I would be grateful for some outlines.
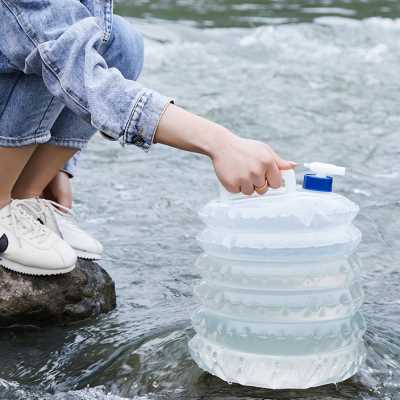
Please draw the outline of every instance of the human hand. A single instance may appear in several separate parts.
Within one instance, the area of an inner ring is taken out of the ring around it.
[[[47,186],[43,193],[43,198],[54,201],[67,208],[72,208],[72,192],[69,175],[61,170]]]
[[[296,163],[282,159],[268,144],[253,140],[242,138],[232,134],[228,131],[225,135],[219,135],[219,140],[211,152],[211,156],[217,177],[226,189],[233,193],[243,192],[243,194],[250,195],[255,191],[260,194],[265,193],[269,187],[274,188],[279,188],[282,184],[282,179],[280,171],[290,169],[295,167]]]
[[[267,144],[253,140],[241,138],[235,135],[227,129],[220,125],[193,114],[172,104],[167,107],[159,122],[154,141],[184,150],[205,154],[211,158],[218,178],[227,190],[234,193],[241,192],[247,195],[252,194],[255,190],[260,194],[265,193],[270,188],[279,188],[282,183],[280,171],[294,168],[296,163],[283,160]]]

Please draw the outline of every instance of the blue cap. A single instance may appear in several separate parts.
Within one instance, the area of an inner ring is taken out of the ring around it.
[[[314,174],[305,174],[304,177],[303,184],[303,188],[309,190],[324,192],[332,192],[333,184],[333,178],[330,176],[318,176]]]

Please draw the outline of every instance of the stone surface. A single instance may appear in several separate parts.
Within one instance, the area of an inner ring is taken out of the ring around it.
[[[0,267],[0,327],[16,325],[46,325],[54,323],[68,323],[85,319],[114,309],[116,305],[115,285],[108,273],[95,262],[86,260],[79,260],[75,269],[71,272],[63,275],[43,276],[35,276],[19,274]]]

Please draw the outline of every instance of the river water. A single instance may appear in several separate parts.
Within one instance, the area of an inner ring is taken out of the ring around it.
[[[117,12],[129,16],[145,35],[146,62],[142,80],[146,85],[176,98],[177,103],[226,125],[242,135],[270,142],[282,155],[299,162],[318,160],[348,166],[348,177],[336,179],[336,190],[361,205],[361,211],[356,223],[364,233],[359,255],[363,263],[363,283],[367,294],[363,309],[368,325],[366,340],[368,355],[366,363],[358,375],[343,383],[307,390],[272,391],[229,385],[199,370],[188,355],[187,341],[193,335],[189,317],[195,306],[191,287],[199,279],[192,266],[200,251],[194,237],[202,228],[196,211],[217,194],[211,163],[203,157],[157,146],[148,154],[95,138],[84,156],[78,176],[74,181],[75,205],[83,225],[104,242],[106,253],[102,264],[115,279],[118,295],[118,308],[110,314],[66,328],[60,327],[14,333],[4,331],[0,336],[0,398],[8,400],[122,400],[204,399],[210,400],[295,399],[314,400],[365,399],[400,400],[400,139],[400,18],[398,1],[253,1],[246,4],[239,1],[152,1],[117,1]]]

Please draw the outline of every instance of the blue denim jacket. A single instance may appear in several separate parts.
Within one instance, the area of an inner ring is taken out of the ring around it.
[[[146,88],[137,82],[125,79],[119,71],[114,68],[109,68],[101,55],[112,30],[112,0],[0,0],[0,61],[5,69],[22,71],[27,74],[36,74],[41,76],[49,91],[64,102],[67,107],[87,121],[99,130],[115,140],[119,139],[124,144],[134,144],[146,150],[151,146],[158,122],[166,106],[170,100],[157,92]]]

